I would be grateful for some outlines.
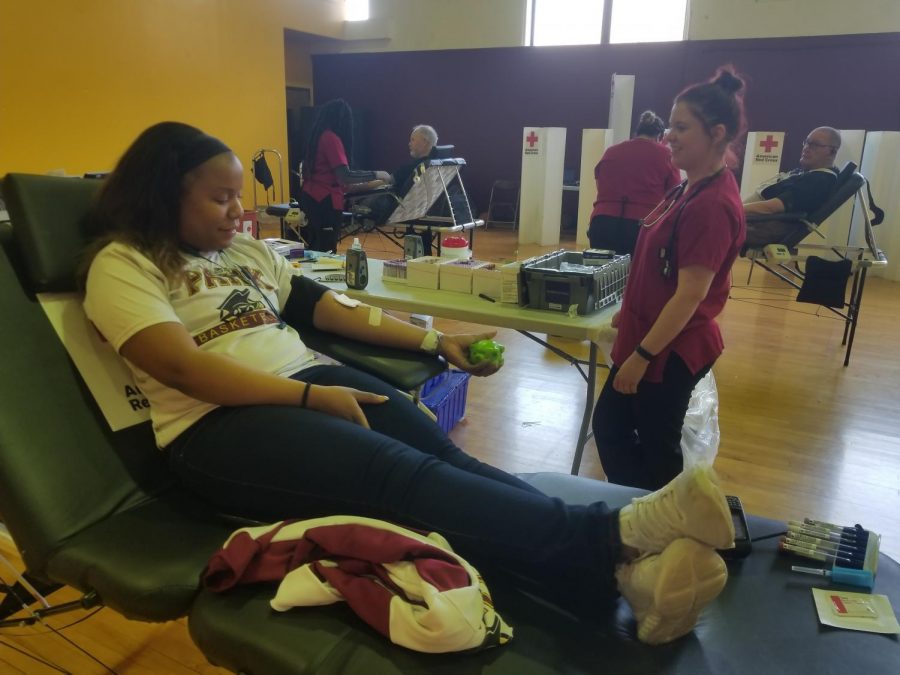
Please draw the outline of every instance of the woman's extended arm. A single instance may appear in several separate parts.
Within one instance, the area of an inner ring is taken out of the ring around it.
[[[372,181],[381,181],[387,184],[391,178],[390,174],[382,170],[374,171],[352,170],[346,165],[341,165],[334,168],[334,173],[342,185],[347,186],[347,185],[365,183]]]
[[[318,329],[372,344],[415,351],[419,350],[427,331],[389,315],[381,310],[362,303],[351,307],[339,301],[335,293],[329,291],[316,303],[313,315],[313,325]],[[470,344],[478,340],[493,338],[497,331],[476,334],[444,335],[441,340],[439,353],[455,366],[475,375],[490,375],[498,369],[491,364],[483,362],[476,365],[469,362],[466,355]]]
[[[700,265],[693,265],[678,269],[678,281],[675,293],[665,305],[650,330],[640,342],[640,346],[651,354],[656,354],[663,350],[683,329],[707,294],[715,275],[713,271]],[[618,372],[613,384],[615,390],[625,394],[632,394],[637,391],[637,387],[647,368],[649,362],[637,353],[633,353],[625,361]]]

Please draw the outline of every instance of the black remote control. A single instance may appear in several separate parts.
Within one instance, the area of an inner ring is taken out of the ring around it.
[[[735,547],[717,551],[725,560],[740,559],[749,555],[752,549],[750,534],[743,508],[740,499],[736,496],[727,495],[726,498],[733,523],[735,531]]]

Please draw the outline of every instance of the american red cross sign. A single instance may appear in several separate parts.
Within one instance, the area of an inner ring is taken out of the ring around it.
[[[765,139],[759,142],[759,146],[763,148],[765,153],[770,153],[773,147],[778,147],[779,143],[778,141],[774,140],[773,136],[770,133]]]
[[[539,139],[533,130],[529,134],[525,139],[528,144],[532,149]]]

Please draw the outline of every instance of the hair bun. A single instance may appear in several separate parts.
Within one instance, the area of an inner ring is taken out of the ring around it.
[[[714,84],[730,94],[735,94],[741,90],[744,86],[744,82],[731,71],[723,69],[718,74],[713,83]]]
[[[646,123],[650,124],[654,123],[658,116],[651,110],[647,110],[642,113],[639,119],[639,123],[642,124]]]

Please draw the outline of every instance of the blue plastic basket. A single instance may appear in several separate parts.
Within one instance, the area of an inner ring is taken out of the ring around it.
[[[447,369],[435,376],[425,382],[422,386],[419,393],[420,397],[423,398],[427,396],[438,387],[448,380],[450,373],[450,369]]]
[[[443,380],[435,386],[430,389],[427,395],[423,395],[421,401],[436,415],[438,424],[446,434],[464,417],[469,379],[471,375],[463,371],[451,370],[443,374]]]

